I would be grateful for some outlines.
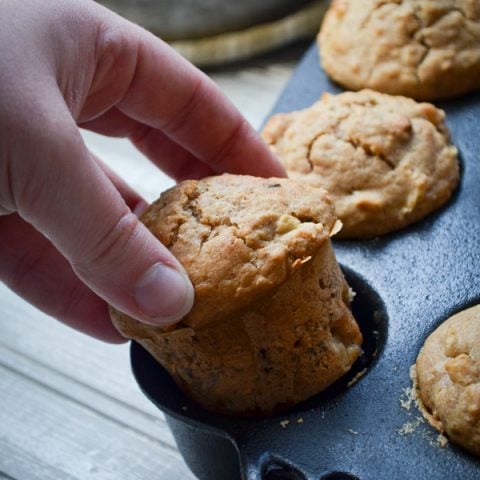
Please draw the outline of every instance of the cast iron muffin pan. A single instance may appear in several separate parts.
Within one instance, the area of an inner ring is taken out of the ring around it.
[[[460,154],[461,180],[459,188],[447,205],[423,220],[401,231],[368,241],[333,241],[336,254],[348,281],[357,294],[351,307],[364,335],[364,353],[349,373],[321,394],[289,410],[267,418],[232,418],[205,411],[184,396],[162,367],[138,344],[132,343],[131,355],[133,370],[141,389],[165,414],[181,452],[192,471],[202,480],[365,480],[426,479],[447,480],[480,478],[480,460],[451,444],[441,447],[437,441],[437,432],[422,420],[418,409],[409,402],[405,389],[411,387],[409,370],[426,338],[439,324],[453,314],[480,302],[480,93],[436,104],[447,111],[447,123]],[[298,67],[272,113],[292,111],[309,106],[325,91],[337,93],[341,90],[329,81],[319,65],[317,46],[312,46]]]

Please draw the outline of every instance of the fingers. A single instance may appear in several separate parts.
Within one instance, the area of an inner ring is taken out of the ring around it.
[[[190,64],[159,39],[140,28],[120,20],[117,33],[112,33],[111,27],[104,35],[108,39],[104,41],[100,32],[97,53],[99,59],[123,58],[118,49],[130,52],[121,67],[117,65],[114,72],[123,72],[121,83],[125,88],[115,106],[128,117],[162,132],[179,145],[217,173],[225,172],[266,176],[285,176],[284,170],[267,147],[238,111],[209,78]],[[103,75],[93,82],[93,92],[103,91],[98,82],[108,80],[108,75]],[[87,101],[86,112],[94,111],[93,103],[99,99],[97,95]],[[91,115],[84,115],[84,121],[95,118]],[[148,151],[155,150],[150,145]]]
[[[56,22],[39,24],[37,33],[29,37],[19,20],[12,32],[20,32],[29,38],[25,42],[28,57],[19,68],[1,68],[0,76],[8,87],[6,100],[0,103],[2,114],[0,169],[6,180],[2,179],[0,197],[1,213],[17,211],[22,219],[44,235],[45,239],[26,230],[24,223],[5,223],[13,233],[4,239],[6,252],[13,244],[24,245],[10,259],[2,274],[13,288],[45,309],[75,325],[87,317],[96,319],[90,328],[88,320],[84,330],[93,332],[103,321],[104,305],[94,294],[127,314],[144,322],[162,326],[179,321],[190,309],[193,302],[193,289],[183,268],[161,243],[139,222],[129,207],[143,206],[138,196],[105,167],[101,167],[86,149],[73,118],[111,134],[125,129],[138,147],[177,179],[227,171],[265,176],[284,176],[284,171],[250,126],[210,80],[154,36],[90,2],[85,10],[78,1],[54,10]],[[43,281],[43,289],[51,294],[55,284],[56,277],[62,282],[58,311],[33,286]],[[101,337],[109,338],[108,323],[99,329]],[[102,115],[111,123],[107,128],[99,123]],[[34,243],[28,244],[23,237],[29,235]],[[42,28],[50,29],[50,35],[42,35]],[[59,277],[52,276],[49,267],[58,272]],[[115,185],[122,191],[127,203],[122,198]],[[41,38],[41,47],[34,48]]]
[[[128,207],[138,218],[148,207],[148,203],[105,163],[95,155],[90,152],[90,154],[96,161],[102,170],[118,191]]]
[[[130,138],[134,145],[168,175],[178,181],[189,179],[199,179],[216,173],[214,169],[209,165],[199,160],[192,154],[171,141],[165,134],[160,131],[153,128],[147,128],[138,135],[132,135]]]
[[[180,320],[191,308],[193,301],[193,289],[182,267],[170,253],[138,220],[125,203],[116,189],[86,149],[76,126],[70,116],[68,110],[58,97],[60,92],[45,92],[42,99],[30,102],[29,115],[42,116],[42,121],[32,126],[29,139],[35,147],[34,151],[27,144],[22,151],[15,152],[16,158],[22,158],[24,162],[12,162],[14,184],[12,188],[17,210],[22,217],[49,238],[54,245],[69,261],[74,271],[95,293],[118,309],[142,321],[156,325],[167,325]]]
[[[112,107],[101,115],[93,119],[86,121],[78,122],[78,126],[95,132],[104,135],[123,138],[128,137],[142,131],[147,127],[144,124],[133,119],[121,112],[116,107]]]
[[[129,137],[133,144],[165,173],[177,181],[200,178],[215,174],[214,170],[208,165],[199,160],[192,154],[174,142],[162,132],[133,120],[114,107],[101,116],[94,120],[80,124],[80,126],[101,134],[112,136]]]
[[[242,174],[248,173],[261,176],[284,176],[283,170],[252,128],[209,78],[182,59],[172,50],[145,34],[142,38],[134,77],[129,90],[118,107],[128,115],[166,133],[172,139],[205,163],[209,164],[217,173],[228,172]]]
[[[66,260],[45,237],[24,221],[16,214],[0,217],[0,255],[2,260],[0,264],[0,279],[16,293],[41,310],[78,330],[107,342],[117,343],[125,341],[111,323],[106,303],[79,280]]]

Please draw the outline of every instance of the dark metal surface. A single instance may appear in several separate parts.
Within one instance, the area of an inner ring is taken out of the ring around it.
[[[350,374],[325,392],[283,414],[261,419],[234,419],[206,412],[184,397],[162,368],[137,344],[132,345],[132,362],[134,373],[143,391],[167,416],[181,450],[194,473],[202,480],[394,480],[398,479],[445,480],[480,478],[480,461],[451,444],[441,449],[436,442],[436,431],[419,420],[421,416],[415,407],[405,408],[405,389],[411,386],[409,371],[424,340],[441,322],[456,312],[480,302],[480,95],[473,95],[440,104],[447,112],[447,122],[462,159],[462,179],[458,191],[446,207],[410,228],[371,241],[335,241],[335,251],[349,281],[358,294],[352,307],[366,338],[365,355]],[[288,111],[309,106],[325,91],[338,92],[338,88],[329,82],[319,67],[316,48],[312,47],[300,64],[274,110]],[[365,366],[367,373],[347,389],[347,381]]]
[[[102,4],[123,16],[141,25],[159,35],[166,40],[183,40],[215,35],[227,32],[238,31],[259,24],[275,20],[298,10],[313,0],[245,0],[239,1],[233,0],[96,0]]]

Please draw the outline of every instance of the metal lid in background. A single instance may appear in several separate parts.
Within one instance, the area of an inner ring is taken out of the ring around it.
[[[315,35],[319,29],[320,23],[328,2],[324,0],[244,0],[240,1],[224,0],[100,0],[99,2],[128,19],[141,25],[167,41],[186,58],[200,66],[209,66],[248,58],[300,39]]]

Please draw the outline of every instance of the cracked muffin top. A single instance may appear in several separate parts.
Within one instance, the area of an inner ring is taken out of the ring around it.
[[[187,180],[168,190],[145,212],[141,220],[159,240],[173,253],[186,269],[195,289],[195,304],[190,313],[183,319],[183,323],[193,328],[200,327],[218,320],[241,309],[272,291],[286,281],[291,272],[310,260],[338,226],[331,201],[323,189],[306,186],[293,180],[272,178],[268,179],[245,176],[225,174],[200,180]]]
[[[269,119],[262,133],[263,138],[284,165],[290,177],[306,184],[326,188],[334,201],[336,213],[344,225],[338,236],[345,238],[362,238],[380,235],[397,230],[424,217],[449,199],[459,180],[457,149],[450,143],[444,112],[427,103],[420,103],[408,98],[383,94],[369,90],[349,92],[337,95],[324,94],[318,102],[305,110],[275,115]]]
[[[445,432],[452,441],[457,443],[476,455],[480,455],[480,306],[477,305],[452,316],[437,328],[427,339],[417,359],[416,370],[417,393],[427,411],[423,412],[429,422],[441,432]]]
[[[334,0],[326,15],[318,38],[321,49],[321,61],[326,72],[334,80],[352,90],[370,88],[386,93],[403,95],[424,100],[454,97],[480,88],[480,0]]]

